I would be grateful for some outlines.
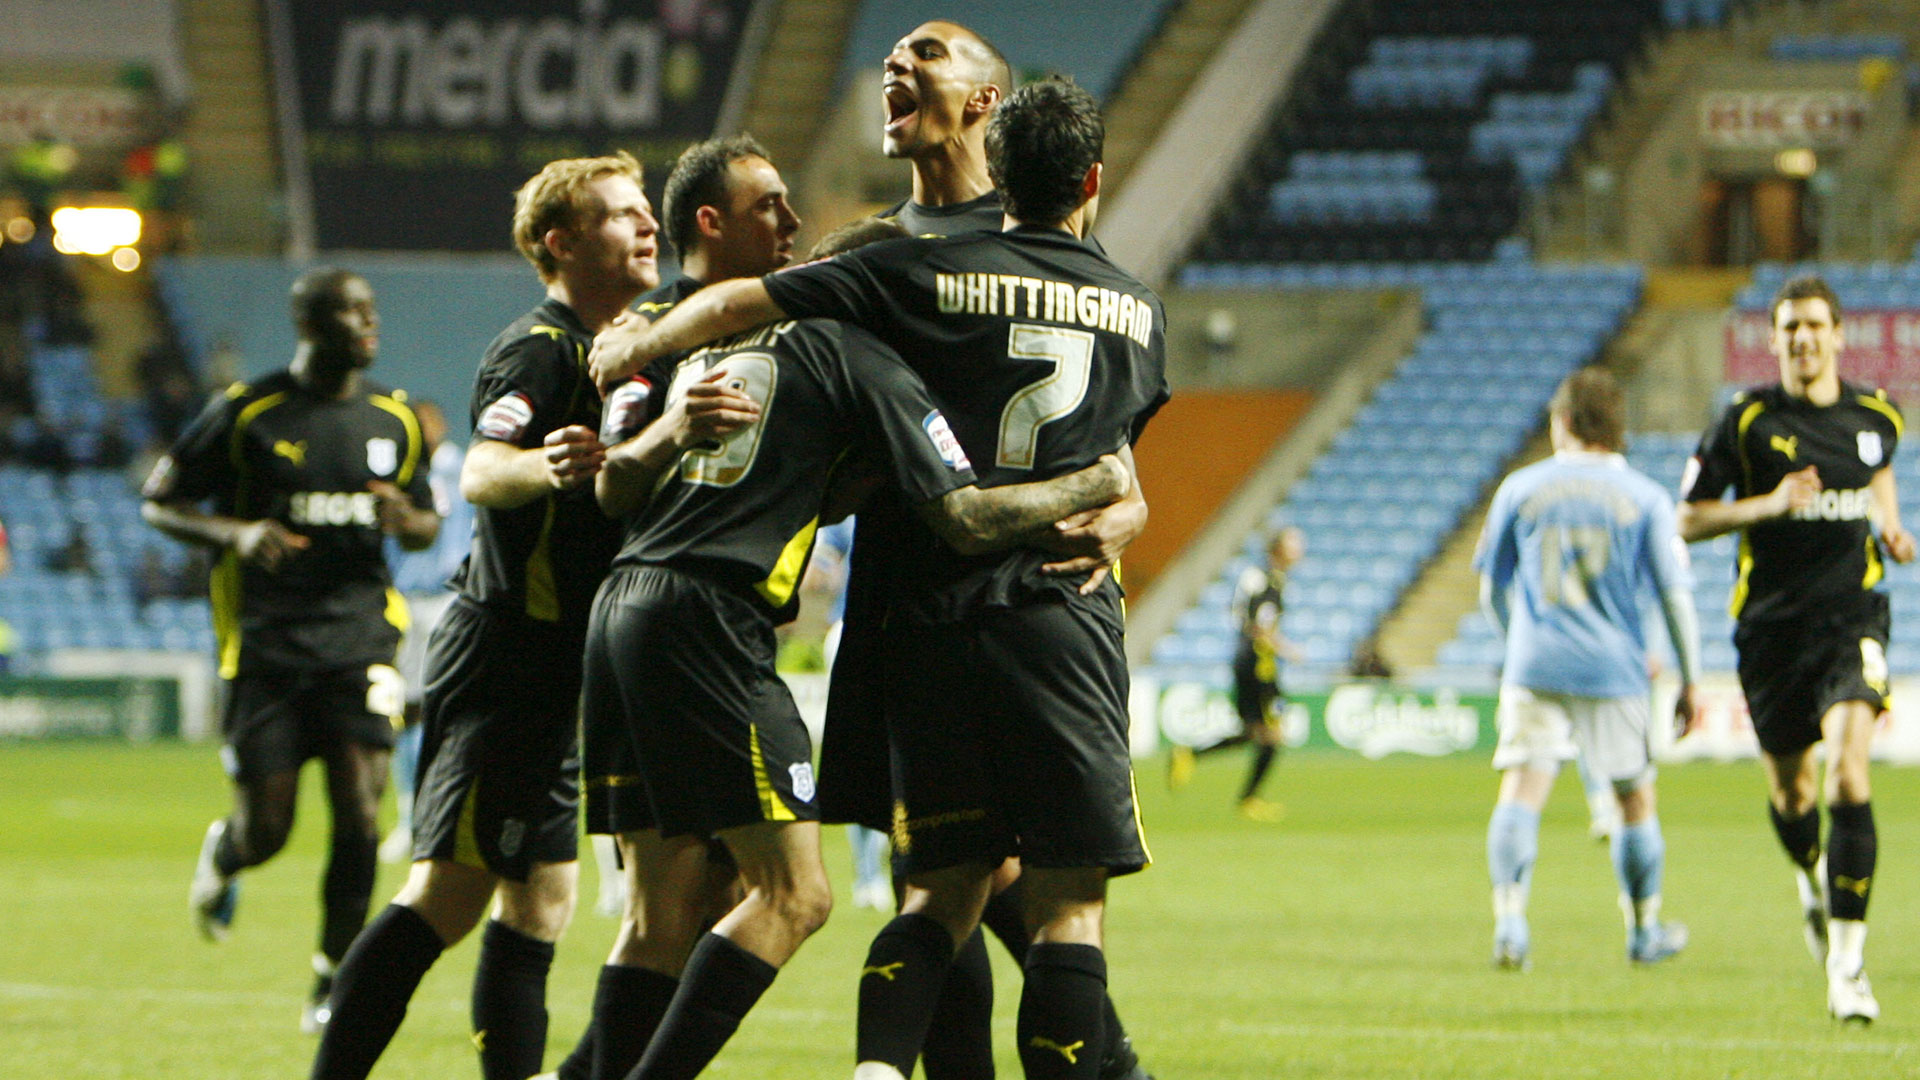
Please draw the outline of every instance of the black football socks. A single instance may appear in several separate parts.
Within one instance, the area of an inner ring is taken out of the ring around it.
[[[1877,858],[1877,833],[1870,803],[1856,804],[1835,804],[1829,807],[1831,823],[1827,845],[1829,900],[1829,913],[1833,919],[1865,920]]]
[[[311,1080],[364,1080],[404,1019],[411,995],[445,948],[438,935],[418,913],[401,905],[389,905],[360,934],[335,972],[332,996],[332,1018],[325,1028],[310,1073]]]
[[[992,1080],[995,1072],[991,1041],[991,1025],[994,991],[991,966],[983,931],[977,928],[954,955],[934,1012],[938,1019],[927,1030],[921,1050],[921,1063],[926,1080]]]
[[[713,1060],[778,974],[778,969],[722,936],[708,932],[695,945],[673,998],[638,1065],[628,1075],[627,1080],[692,1080]]]
[[[1241,801],[1256,796],[1276,757],[1277,749],[1274,745],[1255,743],[1248,775],[1239,797]]]
[[[932,918],[918,913],[895,916],[875,937],[861,972],[856,1039],[856,1062],[884,1062],[908,1077],[923,1045],[954,956],[953,940],[944,926]]]
[[[489,920],[483,933],[472,991],[471,1018],[484,1080],[521,1080],[540,1072],[549,1022],[544,997],[555,946],[520,932],[496,920]]]
[[[1817,810],[1811,809],[1797,818],[1787,818],[1769,801],[1769,816],[1781,844],[1795,865],[1806,871],[1812,871],[1820,855],[1820,822]]]
[[[377,867],[378,834],[370,829],[364,830],[336,823],[322,889],[323,914],[320,950],[334,965],[340,963],[367,920]]]
[[[1102,950],[1089,944],[1040,943],[1029,949],[1017,1024],[1018,1051],[1027,1080],[1097,1080],[1105,1050],[1106,964]]]

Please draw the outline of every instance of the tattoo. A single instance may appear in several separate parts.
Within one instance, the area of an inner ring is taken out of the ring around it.
[[[1075,513],[1104,506],[1123,496],[1131,485],[1127,470],[1103,460],[1076,472],[1050,480],[990,488],[966,487],[950,493],[925,508],[929,521],[941,538],[963,554],[976,554],[1011,546],[1027,535]]]

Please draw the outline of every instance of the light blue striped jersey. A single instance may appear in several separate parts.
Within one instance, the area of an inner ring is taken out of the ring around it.
[[[1685,549],[1676,532],[1672,499],[1657,483],[1628,467],[1618,453],[1564,452],[1509,475],[1494,496],[1474,566],[1491,579],[1494,590],[1511,590],[1504,681],[1533,689],[1593,697],[1622,697],[1649,691],[1642,597],[1656,600],[1665,591],[1689,588]]]

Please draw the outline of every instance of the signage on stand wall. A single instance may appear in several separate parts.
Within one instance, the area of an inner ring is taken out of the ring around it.
[[[314,244],[321,249],[506,250],[512,192],[549,160],[627,150],[646,163],[654,190],[681,147],[714,134],[741,46],[753,0],[646,0],[616,4],[598,0],[344,0],[324,5],[277,0],[272,13],[282,121],[295,136],[284,145],[289,171],[303,176]]]
[[[1852,91],[1824,90],[1794,90],[1786,91],[1720,91],[1703,94],[1700,100],[1700,129],[1702,141],[1709,147],[1728,149],[1820,148],[1841,146],[1854,141],[1866,122],[1869,106],[1866,95]]]

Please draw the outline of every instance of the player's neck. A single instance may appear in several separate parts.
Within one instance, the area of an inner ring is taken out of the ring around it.
[[[975,148],[963,137],[959,140],[944,144],[912,160],[912,201],[922,206],[941,207],[972,201],[989,193],[993,187],[985,165],[984,147]]]
[[[641,293],[624,286],[617,289],[596,288],[586,282],[570,281],[564,275],[548,284],[547,297],[569,307],[590,333],[598,334],[628,307]]]
[[[298,344],[295,356],[287,368],[297,384],[314,395],[325,398],[344,399],[356,393],[360,385],[360,371],[349,359],[332,357],[318,349],[310,342],[303,341]]]
[[[1836,403],[1841,398],[1841,384],[1837,374],[1829,373],[1806,384],[1788,384],[1783,382],[1783,388],[1789,396],[1805,401],[1816,406],[1828,406]]]

